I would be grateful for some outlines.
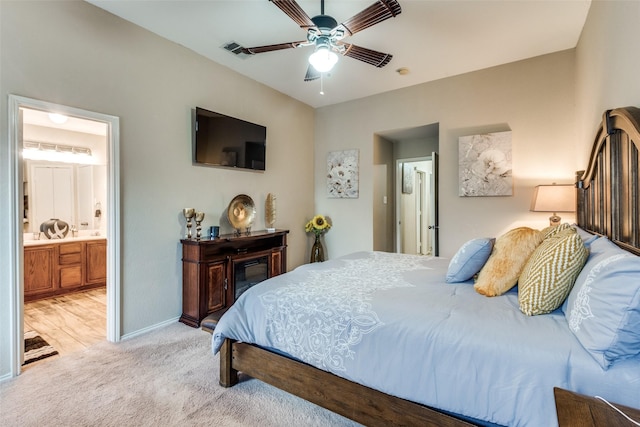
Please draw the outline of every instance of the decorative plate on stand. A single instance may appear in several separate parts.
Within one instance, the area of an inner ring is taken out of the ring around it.
[[[245,229],[247,233],[249,233],[256,213],[255,205],[251,197],[242,194],[235,197],[230,203],[227,210],[227,215],[230,223],[236,231],[236,234],[240,234],[242,229]]]

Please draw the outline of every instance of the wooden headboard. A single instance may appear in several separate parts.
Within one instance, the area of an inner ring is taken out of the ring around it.
[[[576,173],[577,201],[577,222],[580,227],[590,232],[605,236],[622,248],[640,256],[640,174],[639,170],[640,132],[640,110],[634,106],[605,111],[601,125],[596,135],[587,169]],[[590,427],[631,425],[630,421],[607,404],[593,397],[584,396],[560,389],[554,389],[559,427]],[[614,405],[633,418],[640,417],[640,410],[616,405]]]
[[[640,130],[640,109],[635,107],[626,107],[606,111],[594,142],[587,170],[577,172],[577,222],[580,227],[590,232],[605,236],[622,248],[640,256],[640,185],[639,172]]]

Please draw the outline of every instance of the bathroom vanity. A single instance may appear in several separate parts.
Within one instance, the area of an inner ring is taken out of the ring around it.
[[[106,253],[107,241],[105,237],[97,236],[87,236],[60,240],[32,240],[24,242],[24,301],[30,301],[98,287],[106,285],[107,259]]]

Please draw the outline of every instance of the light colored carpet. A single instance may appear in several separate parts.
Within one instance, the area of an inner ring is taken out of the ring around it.
[[[211,334],[176,323],[163,328],[117,344],[103,342],[82,351],[40,363],[28,369],[18,377],[0,384],[0,426],[245,426],[358,426],[349,420],[254,379],[244,377],[238,385],[227,389],[219,386],[219,359],[210,352]]]

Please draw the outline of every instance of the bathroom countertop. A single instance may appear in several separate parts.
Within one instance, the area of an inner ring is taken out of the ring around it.
[[[95,236],[87,235],[88,236],[71,237],[67,236],[66,238],[62,239],[49,239],[43,236],[38,240],[34,240],[32,239],[28,240],[24,240],[24,247],[53,244],[71,243],[77,241],[103,240],[106,240],[106,236],[102,235]]]

